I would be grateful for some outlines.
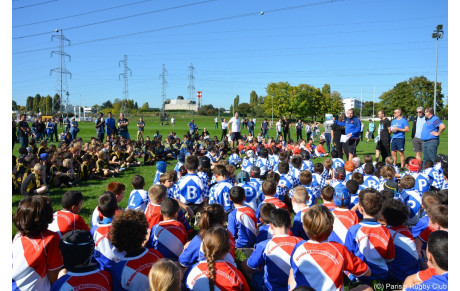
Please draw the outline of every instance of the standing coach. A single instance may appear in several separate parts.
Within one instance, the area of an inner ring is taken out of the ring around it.
[[[345,133],[349,139],[345,144],[344,150],[346,157],[347,155],[347,160],[352,160],[356,153],[356,148],[358,144],[360,139],[361,127],[361,123],[358,118],[354,114],[354,110],[350,108],[347,112],[347,117],[344,122],[339,122],[341,121],[334,120],[334,124],[335,123],[341,126],[345,126]]]
[[[439,137],[445,129],[445,125],[442,122],[439,117],[435,116],[434,113],[433,108],[429,107],[425,109],[425,117],[427,118],[422,130],[421,137],[422,142],[423,140],[423,165],[426,161],[431,160],[434,162],[437,154],[437,150],[439,143]]]

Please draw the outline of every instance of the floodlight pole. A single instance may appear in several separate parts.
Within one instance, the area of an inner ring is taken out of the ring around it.
[[[436,59],[435,74],[435,78],[434,97],[434,106],[433,104],[434,115],[436,115],[436,108],[437,88],[437,76],[438,58],[438,54],[439,38],[442,38],[443,36],[443,25],[437,25],[436,30],[433,32],[432,37],[437,39],[436,52]]]

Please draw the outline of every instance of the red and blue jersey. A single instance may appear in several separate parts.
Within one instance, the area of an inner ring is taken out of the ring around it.
[[[230,189],[234,186],[227,180],[222,180],[224,181],[219,181],[218,183],[211,187],[209,197],[209,204],[213,204],[213,203],[222,205],[224,208],[226,212],[227,212],[231,211],[234,207],[233,203],[230,201],[230,197],[229,195]]]
[[[179,257],[179,262],[183,267],[188,267],[200,261],[205,259],[203,251],[201,237],[197,234],[189,243],[187,247],[185,248],[183,252]],[[227,253],[224,260],[236,266],[234,259],[235,255],[235,241],[233,235],[228,231],[229,235],[230,249],[229,253]]]
[[[162,221],[152,227],[149,240],[146,246],[154,248],[160,252],[164,257],[177,261],[179,256],[182,252],[185,244],[186,244],[188,239],[188,235],[184,226],[182,223],[176,220],[168,220],[166,221]]]
[[[219,261],[214,262],[215,270],[215,284],[214,289],[215,291],[222,290],[239,290],[250,291],[249,286],[243,274],[233,265],[225,261]],[[208,265],[206,261],[201,261],[188,269],[184,275],[185,281],[185,286],[186,290],[209,290],[208,269]]]
[[[302,240],[298,237],[286,235],[276,235],[271,239],[266,240],[257,244],[254,251],[248,259],[247,263],[250,268],[255,269],[264,268],[264,284],[266,289],[271,290],[288,290],[288,280],[291,267],[290,264],[290,258],[293,250],[297,243],[298,243]]]
[[[378,189],[380,185],[380,181],[379,180],[376,176],[372,175],[366,175],[362,178],[364,178],[364,181],[362,185],[363,186],[366,188],[376,189],[376,190]]]
[[[160,252],[154,249],[146,249],[141,254],[135,257],[125,257],[119,262],[113,265],[110,270],[113,282],[113,291],[126,290],[149,290],[149,281],[148,274],[153,264],[163,257]]]
[[[111,274],[107,271],[97,269],[95,270],[79,273],[70,271],[66,274],[58,279],[51,287],[51,291],[62,291],[85,290],[89,290],[112,291],[112,278]]]
[[[382,280],[386,279],[388,272],[387,262],[391,262],[395,257],[395,249],[393,239],[389,230],[374,219],[363,219],[359,224],[351,226],[348,231],[345,241],[345,245],[348,249],[348,250],[361,259],[371,268],[372,274],[368,279],[373,280],[373,279]]]
[[[259,220],[260,214],[260,209],[262,204],[266,203],[270,203],[274,204],[276,208],[283,208],[287,210],[288,210],[286,204],[279,199],[275,197],[271,197],[264,199],[257,209],[256,214],[256,216],[258,220],[259,223],[261,221]]]
[[[448,272],[445,272],[445,273],[441,275],[437,275],[432,277],[428,280],[423,282],[419,285],[416,285],[412,287],[404,289],[407,291],[428,290],[448,290]]]
[[[48,229],[54,232],[58,233],[59,237],[61,237],[68,232],[72,230],[79,229],[85,230],[89,231],[90,230],[88,226],[81,216],[66,210],[62,210],[60,211],[56,211],[53,215],[53,222],[49,224]]]
[[[50,283],[46,272],[60,269],[63,265],[63,261],[59,247],[59,235],[49,230],[45,230],[38,235],[34,237],[23,236],[19,233],[14,237],[12,245],[12,290],[50,290]]]
[[[348,271],[359,277],[365,274],[368,270],[368,266],[358,257],[351,252],[344,246],[335,242],[318,242],[310,240],[308,241],[302,241],[297,244],[293,250],[290,262],[292,268],[295,281],[298,286],[304,285],[309,286],[317,290],[343,290],[343,272]]]
[[[422,206],[421,193],[418,191],[414,189],[404,189],[400,194],[402,201],[406,204],[409,209],[409,218],[407,222],[405,223],[408,225],[415,225],[419,219],[421,214],[422,209],[421,206]]]
[[[125,252],[119,252],[113,245],[110,241],[108,237],[111,225],[111,219],[105,219],[100,223],[98,223],[92,227],[91,232],[95,244],[94,253],[94,258],[99,264],[99,268],[102,270],[109,270],[112,265],[118,262],[125,256]]]
[[[256,241],[257,231],[257,219],[254,210],[247,206],[238,207],[230,212],[228,215],[228,222],[227,229],[231,232],[235,239],[237,248],[251,248]]]
[[[418,255],[414,239],[409,229],[403,225],[395,227],[391,226],[388,226],[395,245],[395,258],[389,266],[389,278],[399,281],[404,281],[406,277],[413,274],[418,272],[419,268]]]
[[[302,218],[304,213],[308,210],[309,206],[299,210],[294,217],[293,225],[291,229],[292,232],[294,236],[307,240],[309,239],[305,232],[304,228],[303,230],[303,225]]]
[[[335,208],[332,212],[334,218],[333,230],[328,239],[329,241],[333,241],[339,243],[343,245],[345,242],[345,240],[348,230],[350,227],[359,223],[358,217],[355,212],[347,209],[339,208]]]
[[[148,192],[146,190],[142,189],[136,189],[131,192],[129,197],[127,209],[131,209],[138,210],[144,212],[149,202]]]
[[[197,174],[188,174],[178,181],[178,186],[175,191],[174,196],[178,199],[183,203],[199,204],[203,203],[204,199],[209,196],[209,188]]]
[[[259,201],[259,199],[257,190],[248,182],[246,183],[240,183],[236,185],[244,189],[245,193],[245,205],[249,206],[251,208],[255,211],[258,207],[260,199]]]

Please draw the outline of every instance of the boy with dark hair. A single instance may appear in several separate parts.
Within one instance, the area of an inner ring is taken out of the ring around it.
[[[92,260],[95,244],[90,232],[86,230],[77,229],[66,233],[61,239],[59,243],[60,250],[64,262],[65,274],[62,276],[52,285],[51,290],[55,291],[74,290],[79,290],[84,289],[89,285],[98,290],[112,290],[112,275],[107,271],[99,270],[97,266]]]
[[[415,178],[409,175],[406,175],[400,179],[399,185],[402,190],[401,193],[401,198],[408,207],[410,211],[409,218],[406,224],[411,227],[416,224],[420,217],[421,213],[421,196],[422,196],[420,192],[414,189],[415,182]]]
[[[187,171],[187,175],[180,179],[174,193],[174,197],[180,200],[181,202],[187,204],[196,214],[202,207],[204,202],[208,203],[207,202],[209,194],[209,189],[208,185],[204,183],[202,179],[195,173],[198,168],[198,160],[195,155],[191,155],[187,157],[184,165]]]
[[[106,190],[106,191],[111,192],[115,195],[117,203],[117,204],[121,202],[124,198],[125,186],[123,183],[117,182],[112,182],[107,185]],[[92,228],[95,224],[103,219],[103,214],[100,212],[99,207],[96,207],[93,212],[91,219],[91,226]],[[115,215],[121,212],[122,210],[119,206],[118,204],[117,207]]]
[[[335,242],[328,242],[327,239],[332,231],[333,227],[334,217],[330,211],[324,205],[314,205],[308,209],[303,217],[303,227],[310,240],[299,242],[295,247],[290,258],[291,269],[288,283],[291,288],[302,285],[310,286],[316,290],[343,290],[343,271],[351,272],[357,276],[367,276],[371,275],[371,269],[358,257],[351,252],[344,246]],[[327,252],[328,256],[320,255]]]
[[[444,182],[443,176],[438,170],[434,168],[434,164],[432,160],[428,160],[426,161],[425,162],[425,168],[423,171],[424,174],[428,176],[429,185],[433,188],[437,189],[441,189],[442,186]]]
[[[236,244],[236,248],[251,248],[256,241],[257,231],[257,219],[254,210],[249,207],[244,205],[245,197],[245,191],[242,187],[234,186],[230,191],[229,199],[233,204],[235,208],[228,215],[228,223],[227,228],[232,234],[235,240]]]
[[[260,215],[259,220],[261,223],[258,228],[258,234],[256,238],[256,243],[258,243],[262,241],[272,237],[273,233],[270,228],[269,226],[270,222],[270,214],[273,209],[277,209],[275,205],[271,203],[265,203],[260,205]]]
[[[280,208],[272,210],[270,214],[270,227],[273,231],[273,237],[257,244],[254,251],[249,258],[242,262],[242,269],[252,283],[253,287],[259,287],[261,282],[261,277],[263,277],[263,284],[266,290],[287,290],[290,267],[289,260],[295,245],[302,240],[297,237],[288,235],[291,224],[290,215],[288,211]]]
[[[143,177],[139,175],[134,175],[131,181],[134,190],[130,193],[129,200],[127,208],[128,209],[140,210],[140,211],[144,212],[149,202],[148,196],[148,192],[142,188],[146,187],[145,186],[145,181]]]
[[[228,214],[234,207],[233,203],[229,200],[229,195],[230,189],[234,186],[227,180],[228,173],[224,165],[216,165],[213,170],[214,176],[216,178],[217,184],[211,187],[209,197],[209,204],[216,203],[222,205]]]
[[[390,199],[384,202],[381,212],[381,215],[386,223],[387,228],[389,229],[395,245],[395,258],[389,266],[389,271],[387,280],[391,282],[401,282],[408,276],[418,271],[419,267],[418,256],[414,239],[409,229],[403,224],[408,220],[409,211],[406,205],[401,201],[393,199]]]
[[[164,257],[177,261],[180,254],[181,254],[188,239],[187,231],[182,223],[176,220],[180,209],[179,203],[175,200],[167,197],[161,204],[160,210],[163,217],[163,221],[161,221],[157,224],[153,226],[150,233],[150,237],[147,243],[147,247],[152,247],[158,250]]]
[[[387,263],[391,262],[395,256],[395,252],[394,243],[389,230],[378,222],[376,218],[382,207],[382,200],[377,190],[373,189],[364,189],[359,194],[359,199],[358,210],[363,214],[363,219],[359,224],[351,226],[348,231],[345,241],[345,246],[354,254],[368,264],[372,271],[372,276],[363,280],[359,279],[365,283],[374,280],[385,280],[388,274],[388,268]]]
[[[324,171],[324,165],[321,163],[316,163],[314,166],[314,172],[312,172],[312,182],[314,186],[318,186],[321,188],[325,187],[327,185],[326,181],[322,175]]]
[[[378,189],[380,182],[378,178],[374,175],[375,171],[375,169],[372,163],[368,163],[364,164],[364,174],[363,178],[364,180],[363,184],[362,184],[364,188],[367,188]]]
[[[350,202],[349,209],[354,211],[358,211],[353,209],[358,203],[359,199],[358,192],[359,194],[359,185],[357,181],[353,180],[348,180],[345,185],[349,192],[351,197],[350,198]]]
[[[339,185],[339,186],[335,188],[333,199],[334,204],[336,207],[335,209],[331,210],[334,217],[333,231],[329,237],[329,241],[334,241],[339,243],[343,245],[345,241],[348,230],[350,227],[359,223],[358,217],[354,211],[348,209],[351,200],[351,196],[347,188],[343,185]]]
[[[117,199],[114,193],[109,191],[106,191],[99,196],[97,209],[102,216],[102,220],[97,222],[91,229],[91,233],[95,242],[97,242],[94,251],[94,259],[98,262],[100,270],[109,270],[112,265],[120,261],[125,256],[125,252],[118,252],[109,239],[108,236],[113,218],[118,208]]]
[[[323,201],[322,205],[326,206],[331,211],[336,208],[336,207],[333,202],[334,195],[335,191],[333,187],[328,185],[328,186],[323,187],[321,190],[321,199],[323,199]]]
[[[405,289],[406,291],[421,290],[448,290],[448,232],[446,231],[439,230],[432,233],[429,237],[427,250],[428,260],[434,268],[436,275],[416,286],[412,285]]]
[[[344,167],[345,161],[344,163],[343,159],[339,158],[339,154],[337,150],[332,150],[331,153],[332,160],[333,164],[332,167],[334,170],[338,167]]]
[[[256,212],[256,216],[259,221],[261,220],[259,220],[260,214],[259,216],[261,206],[266,203],[270,203],[274,204],[277,208],[283,208],[287,210],[288,210],[286,204],[279,199],[275,197],[276,191],[276,185],[275,181],[267,180],[263,182],[262,186],[262,190],[265,197],[265,198],[259,206]]]
[[[298,184],[298,181],[292,177],[289,173],[289,163],[285,161],[281,161],[279,164],[278,171],[280,175],[280,179],[278,184],[280,187],[278,195],[278,197],[283,196],[283,201],[284,199],[284,195],[287,193],[294,187]]]
[[[56,211],[53,216],[53,222],[49,224],[48,229],[58,233],[60,237],[63,237],[67,232],[78,229],[89,231],[89,227],[80,215],[78,215],[82,207],[83,196],[80,191],[69,190],[62,195],[61,205],[64,210]]]
[[[148,225],[144,212],[128,209],[115,217],[109,234],[110,240],[117,250],[126,254],[120,261],[112,266],[110,270],[112,276],[113,286],[113,290],[145,290],[149,288],[149,281],[148,276],[151,266],[164,256],[157,250],[144,248],[143,244],[147,237],[148,233]]]

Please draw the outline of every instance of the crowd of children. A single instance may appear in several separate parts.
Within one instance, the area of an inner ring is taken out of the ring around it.
[[[48,148],[46,141],[40,141],[40,147],[21,148],[19,157],[13,160],[13,183],[15,190],[27,196],[20,202],[13,219],[18,232],[13,241],[13,290],[78,290],[90,286],[99,290],[278,290],[342,290],[346,286],[360,290],[373,290],[375,282],[380,282],[383,289],[417,290],[434,285],[447,288],[448,173],[446,156],[440,157],[438,162],[427,162],[423,170],[418,160],[408,158],[408,171],[400,172],[391,159],[376,164],[369,155],[344,162],[336,150],[322,163],[313,163],[310,159],[324,154],[320,144],[316,148],[302,140],[286,144],[264,139],[259,143],[240,140],[237,147],[230,150],[227,142],[185,134],[182,142],[171,133],[164,147],[160,137],[143,143],[117,138],[102,143],[94,138],[88,144],[78,140]],[[102,179],[110,175],[117,175],[126,168],[140,165],[139,158],[144,158],[144,164],[155,164],[157,171],[153,185],[147,185],[143,176],[134,175],[131,182],[134,189],[129,195],[127,209],[123,210],[118,206],[124,197],[125,185],[116,181],[108,184],[105,192],[100,195],[89,226],[79,215],[83,199],[81,192],[69,190],[62,197],[62,209],[53,213],[50,199],[45,194],[49,187],[67,187],[86,179]],[[178,159],[175,170],[167,171],[165,162],[169,159]],[[237,266],[236,250],[243,252],[248,257]]]

